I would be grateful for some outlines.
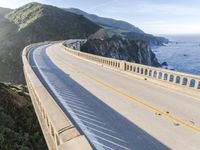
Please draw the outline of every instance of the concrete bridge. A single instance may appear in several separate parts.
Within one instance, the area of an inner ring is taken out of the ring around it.
[[[49,149],[70,150],[88,150],[92,149],[105,150],[159,150],[164,149],[189,150],[200,150],[200,77],[198,76],[148,66],[107,58],[85,53],[65,47],[64,45],[73,45],[74,40],[69,40],[64,42],[47,42],[30,45],[25,48],[22,55],[24,67],[24,73],[33,104],[45,138]]]

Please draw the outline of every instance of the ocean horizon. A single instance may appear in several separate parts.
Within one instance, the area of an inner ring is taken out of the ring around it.
[[[160,63],[167,62],[168,66],[166,66],[166,68],[174,70],[181,72],[197,75],[200,75],[200,35],[166,35],[164,36],[170,40],[170,42],[169,43],[163,46],[156,47],[152,47],[153,52],[155,53],[157,58]]]

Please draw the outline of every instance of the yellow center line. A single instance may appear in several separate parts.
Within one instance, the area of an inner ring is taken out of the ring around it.
[[[187,122],[182,120],[177,117],[160,110],[157,108],[148,104],[142,100],[138,98],[136,98],[127,94],[124,92],[116,88],[111,85],[104,82],[94,77],[93,77],[86,73],[81,71],[73,65],[68,63],[65,62],[67,61],[63,62],[69,66],[67,67],[69,67],[76,72],[78,72],[78,73],[86,78],[96,82],[105,87],[106,87],[111,90],[135,102],[136,102],[141,105],[145,107],[154,112],[160,113],[161,114],[167,118],[180,124],[193,130],[194,131],[195,131],[200,134],[200,128],[196,126],[192,125]]]

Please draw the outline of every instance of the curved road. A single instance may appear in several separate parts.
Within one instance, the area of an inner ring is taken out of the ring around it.
[[[103,150],[162,150],[168,149],[193,150],[200,150],[200,100],[197,98],[153,84],[153,83],[130,76],[117,71],[111,70],[96,64],[72,56],[66,52],[60,47],[60,43],[55,43],[38,47],[32,50],[29,54],[29,61],[33,69],[39,78],[63,110],[72,121],[82,134],[85,134],[94,149]]]

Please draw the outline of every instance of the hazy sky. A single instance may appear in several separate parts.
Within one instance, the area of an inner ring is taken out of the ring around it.
[[[37,2],[54,5],[60,7],[66,8],[73,7],[81,9],[90,13],[93,13],[101,16],[124,20],[129,22],[137,26],[143,30],[148,33],[157,34],[200,34],[200,0],[36,0]],[[27,3],[32,2],[32,0],[0,0],[0,7],[16,8],[21,6]]]

